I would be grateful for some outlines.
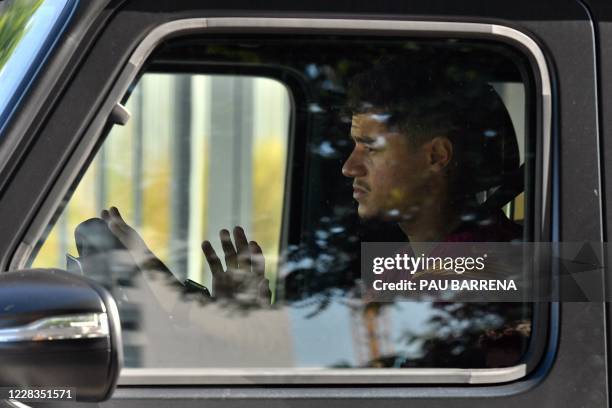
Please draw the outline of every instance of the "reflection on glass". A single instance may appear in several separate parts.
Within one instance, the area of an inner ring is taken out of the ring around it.
[[[295,60],[284,45],[208,44],[195,40],[167,45],[160,53],[187,55],[197,59],[254,62],[256,54],[279,66],[286,66],[310,88],[305,97],[276,79],[230,75],[145,73],[126,101],[133,118],[125,127],[112,129],[37,253],[32,266],[65,266],[68,252],[72,270],[94,276],[112,290],[118,302],[124,327],[128,367],[497,367],[518,364],[530,339],[531,305],[510,303],[368,302],[362,297],[360,282],[360,244],[367,241],[445,242],[522,240],[530,235],[525,193],[506,180],[524,177],[522,164],[533,158],[524,130],[527,121],[524,79],[505,51],[487,44],[391,42],[385,58],[378,45],[362,44],[363,52],[350,61],[339,57],[334,41],[302,43],[307,60]]]

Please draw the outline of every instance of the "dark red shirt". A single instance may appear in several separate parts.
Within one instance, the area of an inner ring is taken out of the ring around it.
[[[521,226],[509,220],[502,210],[497,209],[492,212],[483,220],[476,223],[464,224],[444,239],[442,242],[506,242],[516,240],[521,240],[523,232]]]

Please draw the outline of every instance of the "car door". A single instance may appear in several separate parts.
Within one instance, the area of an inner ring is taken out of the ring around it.
[[[433,70],[446,63],[466,78],[482,77],[502,98],[517,130],[525,171],[523,198],[512,197],[506,214],[523,226],[523,241],[602,242],[602,228],[594,28],[583,4],[568,0],[551,6],[545,3],[419,2],[260,4],[256,7],[240,2],[154,4],[137,1],[80,4],[64,38],[4,131],[0,211],[4,233],[0,243],[4,271],[30,265],[41,267],[66,266],[65,253],[70,253],[76,273],[84,272],[79,236],[72,233],[88,218],[98,217],[100,211],[115,205],[168,267],[165,275],[135,275],[129,263],[102,268],[100,279],[118,299],[124,334],[126,366],[109,406],[215,405],[309,406],[315,403],[335,405],[499,405],[602,406],[608,402],[604,303],[598,302],[529,302],[517,310],[496,312],[501,321],[493,329],[527,318],[531,331],[515,362],[495,365],[469,348],[482,333],[459,328],[452,343],[446,333],[456,315],[437,326],[426,326],[437,310],[403,304],[373,309],[349,296],[358,278],[346,272],[358,253],[360,241],[401,241],[396,229],[363,231],[350,198],[350,180],[340,174],[352,147],[345,137],[350,127],[343,109],[348,77],[369,69],[373,60],[407,55]],[[188,280],[197,288],[213,286],[199,242],[207,238],[221,255],[217,230],[241,225],[263,247],[272,296],[271,307],[240,298],[209,304],[200,292],[187,292]],[[463,322],[473,323],[493,306],[461,309]],[[544,276],[555,276],[558,270],[537,270]]]
[[[602,150],[601,156],[602,173],[605,181],[610,171],[610,167],[606,159],[609,155],[610,144],[609,139],[606,135],[609,134],[610,102],[609,104],[610,86],[610,77],[604,74],[608,69],[611,63],[609,49],[610,51],[610,43],[608,34],[610,29],[610,22],[611,11],[608,3],[602,2],[587,2],[588,8],[596,22],[597,34],[597,59],[599,66],[598,85],[599,93],[600,133]],[[608,235],[609,223],[605,216],[604,226],[604,236]],[[606,200],[606,215],[609,213],[609,200]],[[608,195],[610,190],[605,188],[608,184],[604,182],[604,189]]]

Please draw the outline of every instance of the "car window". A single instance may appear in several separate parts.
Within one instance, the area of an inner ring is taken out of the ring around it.
[[[0,89],[0,134],[7,120],[37,72],[69,19],[77,1],[69,0],[51,1],[37,0],[8,0],[0,3],[0,81],[3,85]]]
[[[93,277],[111,289],[118,302],[125,333],[126,366],[133,368],[396,368],[485,368],[508,367],[522,363],[531,340],[532,303],[368,301],[361,290],[360,249],[364,242],[501,242],[532,240],[538,228],[533,221],[534,89],[526,57],[508,46],[484,40],[295,36],[289,39],[271,36],[239,37],[182,37],[162,44],[150,58],[123,101],[132,118],[124,127],[113,126],[78,179],[30,260],[33,267],[61,267]]]

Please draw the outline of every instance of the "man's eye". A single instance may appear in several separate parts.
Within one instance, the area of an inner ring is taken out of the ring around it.
[[[373,148],[369,145],[364,145],[364,149],[368,152],[374,152],[377,150]]]

